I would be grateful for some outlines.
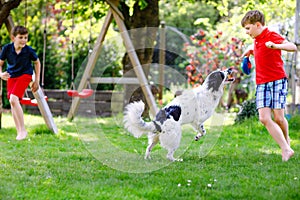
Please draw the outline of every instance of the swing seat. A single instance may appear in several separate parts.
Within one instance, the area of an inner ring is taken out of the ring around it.
[[[21,104],[26,105],[30,105],[31,103],[31,99],[29,98],[23,97],[20,101]]]
[[[67,92],[68,96],[73,97],[78,97],[79,95],[78,91],[74,90],[67,90]]]
[[[93,93],[93,90],[91,89],[84,89],[80,92],[79,92],[75,90],[67,90],[67,92],[68,96],[75,97],[86,98],[90,97]]]
[[[21,104],[23,105],[38,106],[37,100],[36,99],[32,99],[25,97],[23,97],[20,101]],[[48,98],[48,97],[46,96],[44,97],[47,102]]]
[[[93,95],[93,90],[91,89],[84,89],[79,93],[79,97],[82,98],[87,98]]]

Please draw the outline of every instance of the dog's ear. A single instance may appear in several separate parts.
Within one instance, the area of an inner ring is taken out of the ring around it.
[[[156,116],[155,121],[159,121],[162,125],[165,120],[166,122],[167,116],[166,111],[162,109],[161,111],[160,109]]]
[[[207,83],[207,90],[213,89],[212,90],[212,92],[218,91],[225,77],[225,76],[222,72],[218,71],[214,71],[216,72],[213,72],[208,76],[206,81]]]

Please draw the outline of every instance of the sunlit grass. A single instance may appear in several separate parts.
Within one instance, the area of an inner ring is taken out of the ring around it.
[[[152,160],[145,161],[143,157],[147,142],[147,137],[136,139],[123,129],[122,122],[122,115],[108,118],[86,118],[76,117],[74,121],[70,122],[65,118],[54,118],[60,132],[56,135],[48,131],[41,116],[25,115],[26,126],[29,132],[28,138],[23,141],[15,141],[16,133],[12,119],[11,114],[3,114],[0,135],[0,199],[106,199],[128,199],[132,200],[149,199],[300,199],[299,155],[300,147],[300,116],[295,116],[289,121],[290,127],[291,144],[296,154],[289,162],[282,162],[279,148],[261,124],[255,120],[246,120],[243,124],[233,125],[234,115],[216,116],[206,122],[207,135],[197,142],[193,141],[195,134],[189,125],[183,126],[183,135],[180,147],[174,156],[183,160],[180,162],[171,163],[165,159],[166,151],[158,145],[153,149]],[[223,122],[222,126],[215,122]]]

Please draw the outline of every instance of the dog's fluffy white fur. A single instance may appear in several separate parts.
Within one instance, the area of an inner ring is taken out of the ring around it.
[[[191,90],[186,90],[180,95],[175,98],[158,112],[154,120],[150,122],[145,122],[141,117],[144,110],[144,103],[141,101],[131,103],[126,106],[124,116],[124,126],[134,137],[139,138],[144,134],[148,134],[148,144],[145,155],[145,159],[150,158],[150,153],[153,147],[159,142],[163,148],[168,149],[167,158],[172,161],[175,161],[174,153],[180,144],[181,136],[181,125],[189,123],[193,126],[197,133],[194,140],[197,140],[201,137],[206,134],[203,124],[209,117],[211,117],[223,94],[225,84],[229,82],[228,75],[231,74],[231,69],[223,71],[214,71],[207,76],[204,83],[200,86]]]

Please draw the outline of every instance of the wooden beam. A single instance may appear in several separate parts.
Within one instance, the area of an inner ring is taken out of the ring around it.
[[[300,0],[297,0],[296,4],[295,19],[295,27],[294,32],[295,30],[294,34],[295,40],[296,45],[299,47],[300,43]]]
[[[113,9],[112,13],[117,24],[120,30],[121,35],[123,39],[128,55],[133,66],[133,68],[138,79],[143,92],[147,102],[150,108],[150,113],[151,111],[152,116],[155,116],[158,111],[157,105],[156,104],[155,99],[151,91],[151,88],[145,75],[137,55],[128,33],[128,32],[125,25],[123,21],[119,16]]]
[[[163,20],[161,23],[160,32],[159,49],[159,100],[162,100],[163,96],[164,77],[164,71],[165,61],[166,49],[165,42],[166,44],[166,40],[165,33],[166,35],[165,27],[165,23]]]
[[[98,83],[107,84],[139,84],[139,80],[137,78],[131,77],[93,77],[91,78],[90,79],[90,83],[93,84],[100,84]]]
[[[91,76],[91,75],[96,64],[98,58],[101,51],[102,45],[109,27],[112,20],[112,13],[110,8],[106,17],[100,33],[97,39],[96,43],[94,47],[91,55],[89,56],[87,64],[84,72],[78,87],[78,91],[80,91],[87,87],[87,83],[88,81]],[[78,97],[74,97],[71,105],[70,110],[67,116],[68,120],[72,120],[77,112],[80,102],[80,98]]]
[[[114,10],[119,16],[122,20],[123,21],[124,21],[124,17],[122,13],[120,11],[117,6],[118,6],[119,2],[119,0],[106,0],[106,1],[110,6],[110,8]]]
[[[42,115],[47,126],[53,133],[57,134],[58,132],[58,130],[53,118],[51,111],[46,100],[43,92],[40,86],[39,89],[35,92],[33,94],[37,102],[39,110],[40,110],[41,115]]]

